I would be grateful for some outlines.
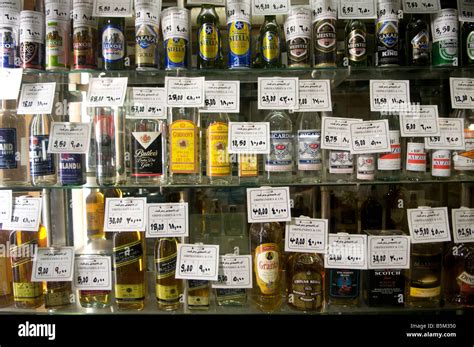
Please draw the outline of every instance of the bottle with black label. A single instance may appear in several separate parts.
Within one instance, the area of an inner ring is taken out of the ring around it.
[[[155,294],[158,308],[162,310],[170,311],[178,309],[180,305],[180,299],[182,295],[182,280],[176,279],[175,275],[177,256],[177,246],[179,242],[178,238],[161,237],[156,239],[155,246],[156,282],[155,286],[156,290]]]
[[[367,32],[365,24],[362,20],[357,19],[353,19],[348,21],[345,30],[345,45],[346,55],[347,61],[349,66],[367,66],[367,39],[366,41]]]
[[[29,153],[30,165],[30,173],[32,185],[53,185],[57,183],[56,166],[56,161],[55,154],[47,153],[49,142],[52,117],[48,114],[37,114],[33,116],[30,125],[30,136],[29,143],[30,149]]]
[[[425,66],[430,64],[431,57],[429,47],[429,28],[427,23],[421,14],[412,14],[411,19],[406,28],[406,53],[407,65]]]
[[[321,68],[329,68],[336,67],[337,49],[336,26],[336,18],[333,12],[327,11],[323,16],[314,16],[312,26],[313,34],[314,64],[314,67]]]
[[[123,70],[125,66],[125,57],[126,45],[124,32],[125,28],[125,19],[123,18],[113,17],[115,18],[103,18],[101,28],[102,28],[101,39],[101,51],[103,63],[103,70]]]

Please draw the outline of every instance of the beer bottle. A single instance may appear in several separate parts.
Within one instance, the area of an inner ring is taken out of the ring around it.
[[[461,47],[462,53],[461,57],[463,66],[470,66],[474,65],[474,22],[464,22],[461,29]]]
[[[314,62],[314,66],[321,68],[336,67],[337,46],[336,33],[336,18],[331,11],[326,11],[324,14],[313,19],[313,32]]]
[[[406,46],[407,54],[406,52],[407,65],[430,65],[429,37],[429,32],[428,25],[421,14],[412,14],[411,19],[407,26],[406,31]]]
[[[202,69],[211,68],[220,68],[222,60],[221,43],[221,38],[219,30],[219,18],[215,10],[214,6],[208,5],[203,5],[197,19],[198,28],[198,46],[197,67]]]
[[[282,66],[281,53],[281,35],[280,28],[276,20],[276,16],[272,15],[269,15],[264,17],[264,23],[260,29],[259,38],[259,51],[254,62],[254,67],[273,68],[279,68]]]
[[[345,42],[346,56],[349,66],[367,66],[367,51],[366,47],[367,43],[366,38],[367,33],[366,28],[364,22],[358,19],[351,19],[347,24],[345,30]]]
[[[102,30],[101,40],[102,44],[102,48],[103,70],[124,70],[125,46],[126,45],[124,32],[125,26],[125,18],[111,17],[108,18],[104,18],[101,26]]]

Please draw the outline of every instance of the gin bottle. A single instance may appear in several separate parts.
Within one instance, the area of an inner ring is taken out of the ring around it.
[[[319,114],[302,112],[297,119],[297,132],[296,136],[297,146],[297,170],[298,180],[302,182],[312,183],[321,181],[322,164],[321,145],[321,120]]]
[[[56,164],[56,159],[54,154],[47,152],[49,141],[52,118],[51,115],[43,114],[38,114],[33,116],[30,125],[29,151],[30,167],[30,173],[32,185],[53,185],[57,183]]]
[[[228,128],[229,118],[226,113],[213,113],[208,115],[206,123],[206,149],[207,153],[206,164],[206,173],[210,184],[227,184],[231,182],[232,176],[231,163],[228,151]]]

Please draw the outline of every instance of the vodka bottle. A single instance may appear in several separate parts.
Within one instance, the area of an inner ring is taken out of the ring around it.
[[[297,149],[297,172],[298,180],[302,182],[319,182],[321,179],[322,166],[321,147],[321,121],[320,116],[316,113],[311,113],[301,112],[297,120],[297,131],[296,135]]]
[[[33,185],[53,185],[57,183],[56,164],[56,159],[54,154],[47,152],[49,141],[52,118],[51,115],[43,114],[37,114],[33,116],[30,125],[29,150],[30,169],[31,181]]]

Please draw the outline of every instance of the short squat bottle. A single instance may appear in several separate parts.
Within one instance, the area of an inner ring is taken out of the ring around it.
[[[29,153],[30,163],[30,171],[31,181],[33,185],[53,185],[57,183],[56,164],[56,155],[48,152],[48,148],[50,137],[50,132],[52,119],[51,115],[45,114],[37,114],[33,116],[30,125]]]

